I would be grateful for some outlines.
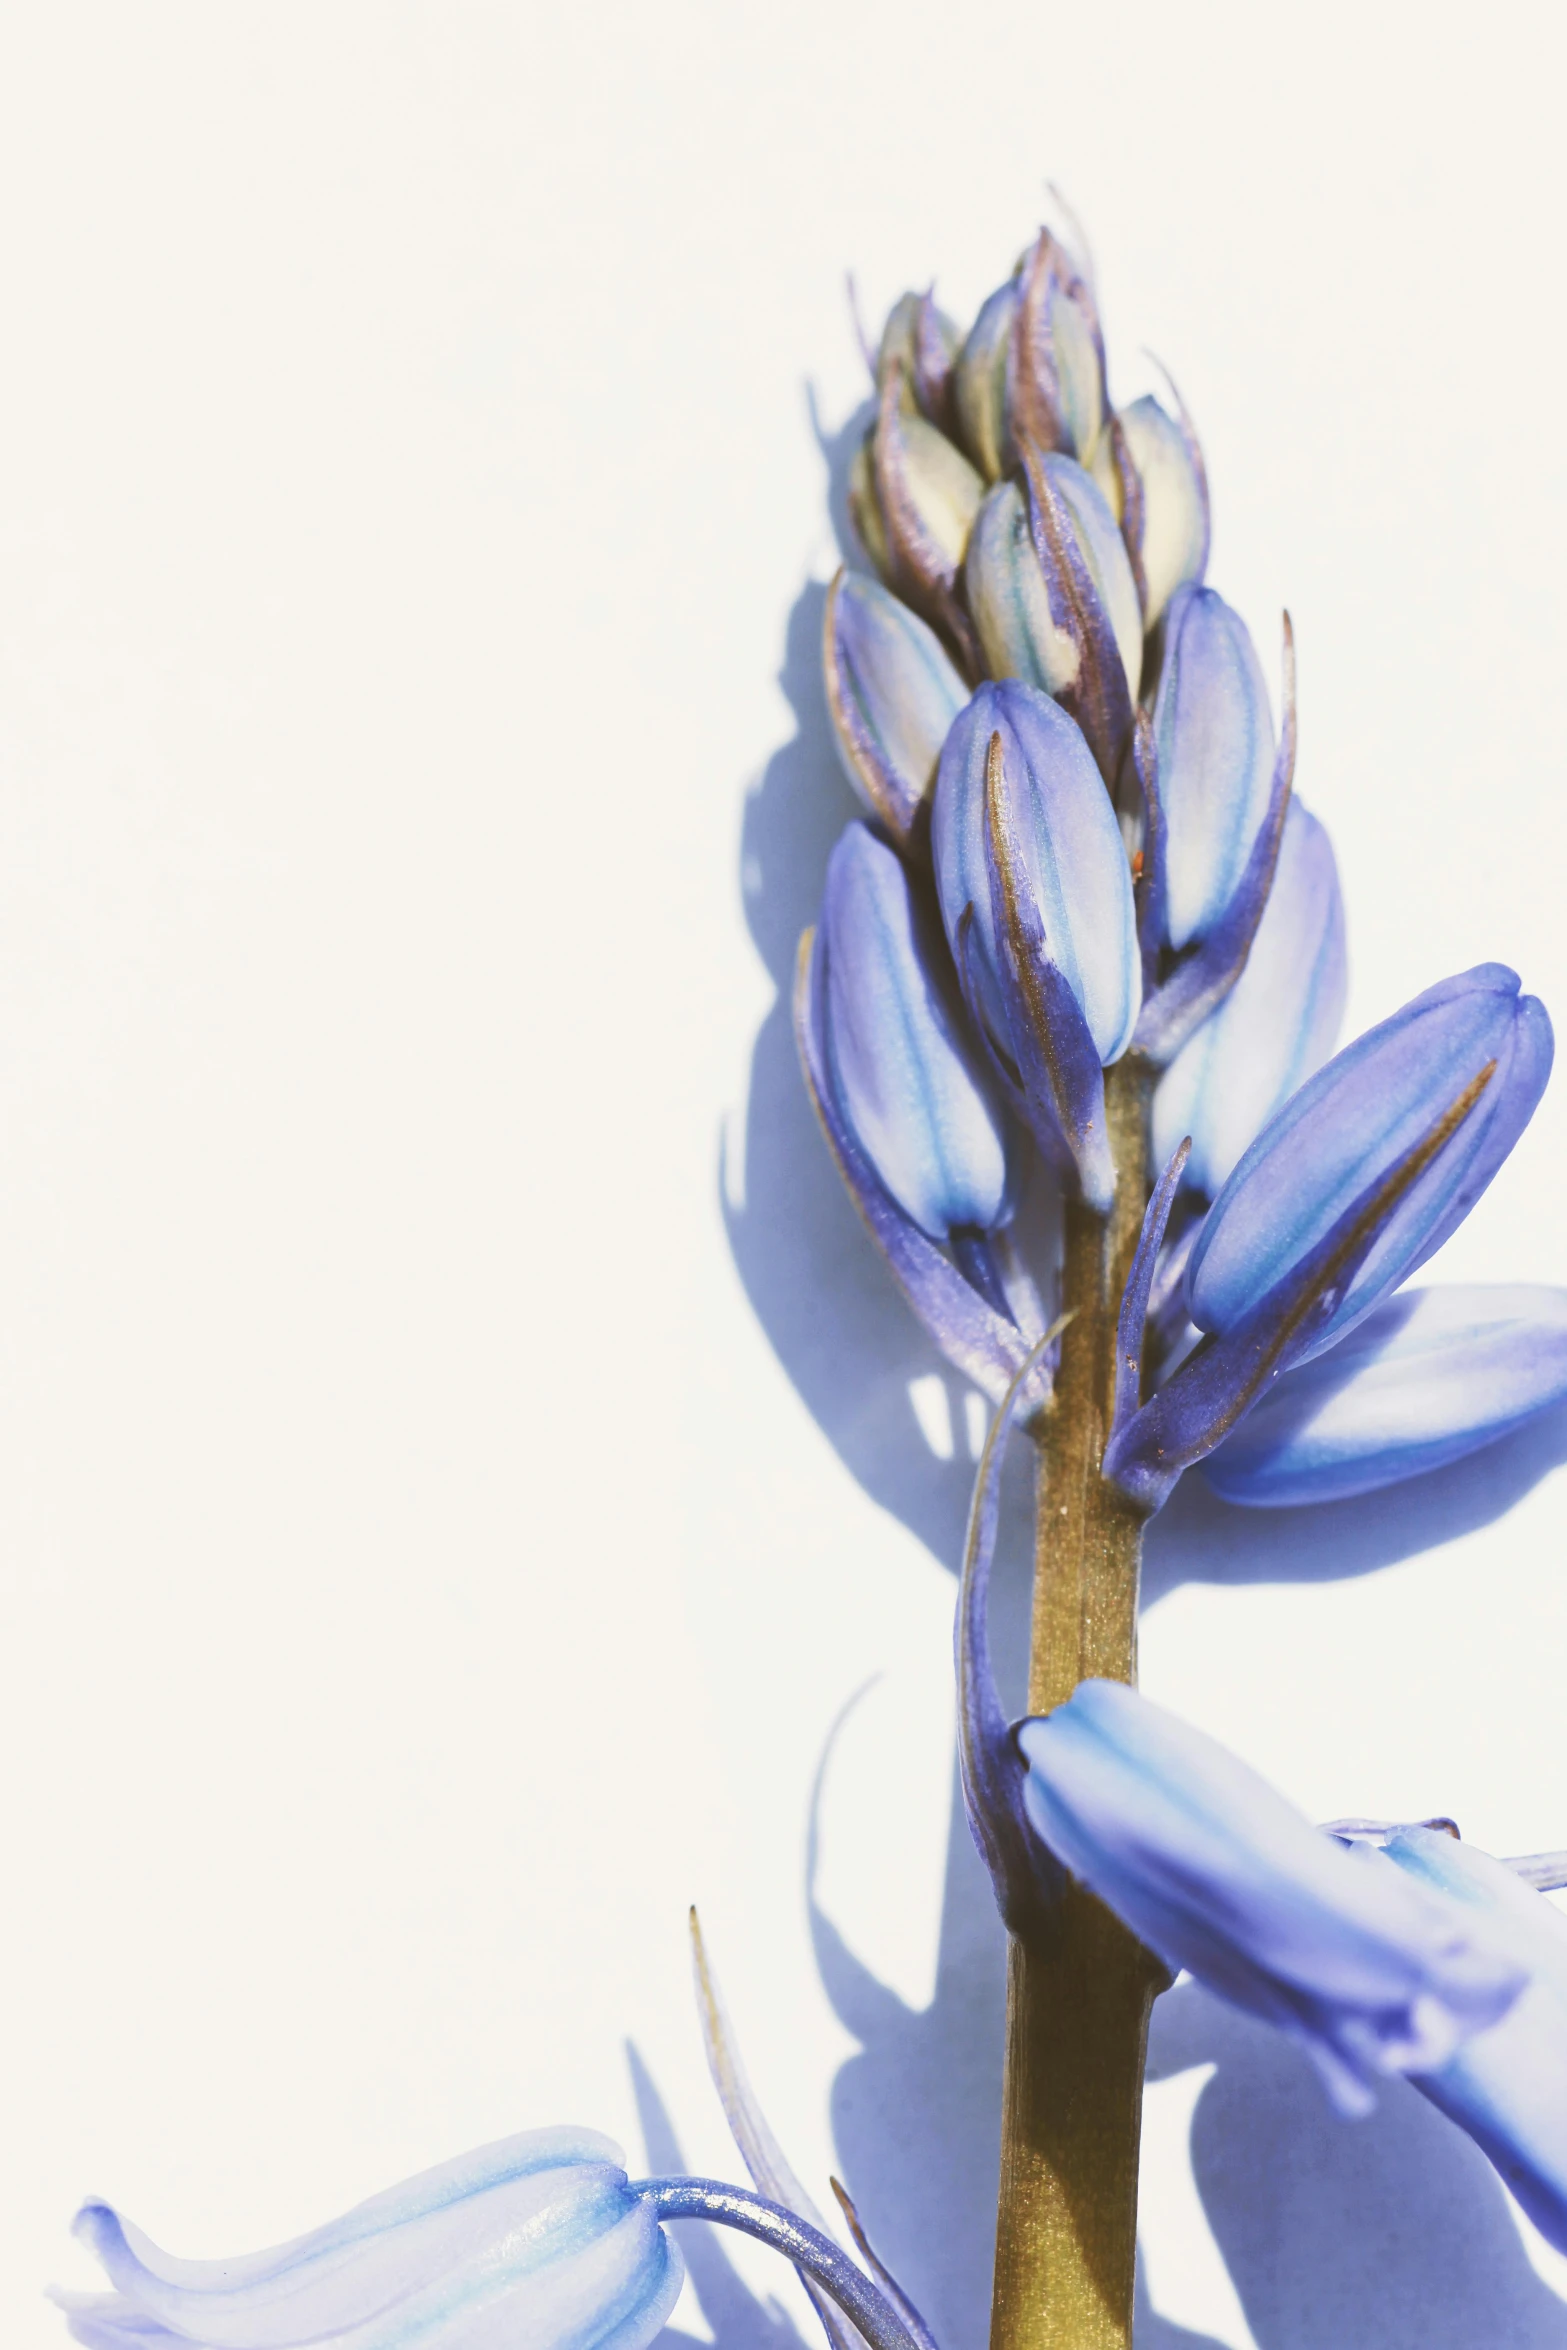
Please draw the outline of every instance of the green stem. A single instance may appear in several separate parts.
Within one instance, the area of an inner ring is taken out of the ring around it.
[[[1097,1900],[1073,1886],[1044,1929],[1009,1945],[1007,2032],[991,2350],[1130,2350],[1133,2306],[1138,2155],[1147,2021],[1158,1976],[1147,1953]],[[1117,1172],[1116,1202],[1107,1220],[1074,1205],[1066,1210],[1062,1307],[1070,1313],[1054,1400],[1041,1425],[1029,1695],[1030,1711],[1047,1712],[1090,1675],[1135,1681],[1137,1602],[1143,1520],[1099,1475],[1113,1391],[1116,1312],[1141,1225],[1147,1195],[1149,1070],[1125,1060],[1107,1075],[1107,1110]]]

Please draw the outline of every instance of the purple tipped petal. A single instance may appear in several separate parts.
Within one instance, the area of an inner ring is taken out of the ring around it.
[[[1020,297],[1011,347],[1010,406],[1017,438],[1041,451],[1062,450],[1086,463],[1092,458],[1106,410],[1103,345],[1092,290],[1059,240],[1042,229],[1020,272]]]
[[[1384,1847],[1388,1860],[1425,1888],[1455,1902],[1499,1951],[1530,1973],[1528,1987],[1500,2020],[1464,2042],[1444,2064],[1412,2074],[1413,2084],[1480,2145],[1534,2224],[1559,2251],[1567,2252],[1567,1918],[1508,1865],[1457,1839],[1421,1827],[1396,1830]]]
[[[908,841],[920,810],[932,790],[942,744],[969,691],[934,632],[900,600],[866,576],[840,571],[829,593],[825,615],[823,653],[827,701],[840,757],[850,783],[901,844]]]
[[[1399,1295],[1383,1303],[1332,1351],[1283,1376],[1204,1465],[1204,1476],[1226,1500],[1252,1507],[1290,1506],[1353,1496],[1433,1469],[1504,1436],[1539,1411],[1567,1399],[1567,1290],[1522,1285],[1513,1287],[1438,1287]]]
[[[1209,1198],[1215,1197],[1252,1140],[1292,1093],[1326,1061],[1336,1041],[1347,989],[1345,922],[1336,864],[1327,831],[1298,801],[1291,802],[1286,818],[1273,885],[1244,969],[1228,997],[1175,1057],[1156,1090],[1153,1112],[1154,1153],[1162,1162],[1183,1134],[1193,1137],[1186,1181]]]
[[[1017,1738],[1029,1769],[1024,1796],[1036,1831],[1059,1860],[1106,1903],[1172,1970],[1187,1969],[1215,1993],[1286,2031],[1308,2048],[1343,2110],[1364,2110],[1378,2074],[1432,2070],[1505,2013],[1525,1983],[1524,1970],[1470,1931],[1459,1903],[1410,1885],[1380,1853],[1347,1849],[1323,1835],[1250,1769],[1208,1738],[1120,1684],[1094,1680],[1048,1717],[1023,1724]]]
[[[1464,1089],[1485,1081],[1476,1105],[1392,1208],[1378,1237],[1311,1342],[1312,1354],[1334,1343],[1441,1245],[1483,1192],[1532,1115],[1549,1075],[1553,1046],[1549,1019],[1538,1000],[1520,995],[1516,973],[1492,963],[1439,983],[1350,1045],[1295,1093],[1246,1152],[1217,1199],[1190,1260],[1189,1307],[1198,1327],[1219,1335],[1236,1328],[1266,1294],[1307,1257],[1369,1183],[1401,1162]]]
[[[1026,1356],[1030,1340],[990,1306],[896,1202],[879,1177],[844,1116],[828,1074],[826,1003],[826,956],[817,935],[808,931],[801,940],[794,1000],[795,1035],[805,1081],[822,1133],[852,1199],[910,1306],[943,1354],[994,1402],[1000,1400]],[[1038,1401],[1048,1390],[1048,1376],[1042,1373]]]
[[[960,438],[968,454],[987,482],[996,482],[1014,461],[1008,411],[1008,359],[1020,292],[1015,279],[995,291],[982,305],[957,361],[952,382],[952,402]]]
[[[847,826],[829,861],[824,902],[829,1060],[841,1109],[888,1190],[925,1233],[943,1241],[954,1226],[991,1230],[1010,1214],[1008,1153],[1004,1114],[972,1050],[934,912],[897,854],[862,824]]]
[[[1168,943],[1178,950],[1212,930],[1234,896],[1269,805],[1275,746],[1274,729],[1262,669],[1243,622],[1214,590],[1189,585],[1176,590],[1166,619],[1163,663],[1153,719],[1169,835],[1167,886]]]
[[[1022,863],[1050,955],[1083,1013],[1102,1063],[1120,1057],[1135,1023],[1141,993],[1130,870],[1113,808],[1081,734],[1064,712],[1046,696],[1014,680],[981,686],[955,723],[942,755],[932,819],[932,846],[942,917],[955,957],[965,908],[973,907],[974,954],[986,1021],[998,1044],[1008,1045],[986,843],[986,779],[991,736],[999,732]]]

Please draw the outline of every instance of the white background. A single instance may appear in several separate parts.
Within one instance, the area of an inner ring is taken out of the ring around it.
[[[594,7],[58,0],[7,14],[0,60],[0,1564],[5,1584],[4,2339],[21,2350],[61,2340],[41,2286],[87,2276],[65,2226],[83,2192],[109,2193],[175,2251],[249,2249],[481,2139],[564,2119],[608,2127],[645,2161],[735,2171],[700,2062],[682,1936],[695,1896],[774,2126],[811,2182],[838,2165],[949,2350],[983,2342],[999,2029],[998,1942],[960,1825],[948,1869],[950,1570],[967,1477],[964,1412],[857,1232],[801,1106],[774,993],[843,816],[815,679],[819,586],[834,564],[819,446],[863,396],[842,288],[852,266],[870,313],[929,276],[962,313],[1010,268],[1055,178],[1090,225],[1122,396],[1158,350],[1201,420],[1216,488],[1215,578],[1272,653],[1286,598],[1300,632],[1303,794],[1332,826],[1350,911],[1355,1028],[1443,973],[1497,955],[1566,1007],[1561,27],[1555,9],[991,6],[979,16],[872,0]],[[1182,1495],[1153,1543],[1144,1684],[1242,1749],[1315,1815],[1444,1811],[1504,1852],[1567,1842],[1564,1426],[1380,1504],[1266,1521]],[[1163,2003],[1150,2101],[1144,2350],[1466,2350],[1567,2345],[1567,2315],[1474,2150],[1402,2089],[1357,2130],[1335,2124],[1297,2059],[1187,1991]],[[1441,1269],[1475,1278],[1563,1278],[1561,1085]],[[788,2350],[764,2257],[697,2247],[679,2327],[737,2350]],[[822,1761],[816,1903],[805,1870]]]

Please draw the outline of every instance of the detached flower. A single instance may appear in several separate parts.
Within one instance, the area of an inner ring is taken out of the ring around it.
[[[1567,1399],[1567,1291],[1535,1285],[1454,1286],[1407,1292],[1384,1302],[1332,1351],[1282,1376],[1204,1464],[1204,1476],[1225,1500],[1251,1507],[1276,1507],[1335,1500],[1371,1491],[1447,1464],[1508,1434],[1542,1410]]]
[[[982,685],[955,723],[942,753],[932,819],[932,846],[942,918],[966,996],[1042,1146],[1059,1156],[1066,1149],[1093,1204],[1107,1206],[1111,1184],[1100,1069],[1124,1052],[1138,1014],[1140,977],[1130,872],[1114,810],[1082,736],[1060,706],[1021,682]]]
[[[1193,1141],[1185,1181],[1210,1199],[1217,1194],[1247,1148],[1270,1118],[1327,1059],[1337,1039],[1347,988],[1345,921],[1334,851],[1325,828],[1296,800],[1287,812],[1272,888],[1242,974],[1225,1000],[1177,1055],[1156,1089],[1152,1116],[1153,1156],[1165,1164],[1184,1135]]]
[[[90,2350],[292,2350],[299,2344],[322,2350],[510,2350],[640,2350],[660,2331],[680,2291],[683,2264],[651,2201],[629,2189],[619,2149],[597,2133],[562,2129],[516,2135],[439,2166],[358,2206],[340,2220],[272,2250],[238,2259],[191,2261],[168,2257],[106,2203],[90,2202],[78,2214],[74,2231],[98,2256],[114,2290],[106,2296],[59,2296],[76,2339]]]
[[[1276,1378],[1340,1341],[1443,1243],[1478,1199],[1527,1124],[1549,1076],[1554,1040],[1543,1005],[1520,994],[1518,976],[1502,965],[1483,965],[1433,987],[1351,1045],[1297,1091],[1244,1154],[1204,1222],[1190,1256],[1186,1279],[1187,1313],[1206,1338],[1146,1405],[1118,1419],[1105,1453],[1105,1474],[1143,1508],[1158,1509],[1181,1473],[1235,1430]],[[1162,1190],[1148,1214],[1140,1254],[1157,1248],[1168,1207]],[[1139,1334],[1123,1329],[1121,1355],[1135,1366]]]
[[[1378,2075],[1439,2073],[1471,2039],[1507,2013],[1527,1982],[1527,1966],[1499,1951],[1459,1902],[1443,1891],[1413,1884],[1372,1850],[1347,1847],[1320,1832],[1254,1772],[1212,1740],[1119,1683],[1090,1679],[1051,1715],[1023,1723],[1016,1736],[1027,1766],[1024,1797],[1029,1819],[1049,1850],[1175,1972],[1185,1968],[1213,1992],[1292,2035],[1312,2056],[1337,2106],[1348,2114],[1367,2111]]]
[[[1528,1986],[1500,2021],[1466,2041],[1434,2069],[1413,2071],[1413,2084],[1481,2146],[1535,2225],[1559,2251],[1567,2252],[1567,1918],[1508,1865],[1451,1836],[1422,1827],[1397,1828],[1382,1846],[1387,1858],[1417,1884],[1462,1907],[1479,1932],[1529,1974]]]
[[[969,691],[931,628],[887,590],[865,576],[842,571],[829,591],[824,624],[824,669],[827,701],[840,758],[851,785],[901,844],[907,842],[933,784],[942,744]]]

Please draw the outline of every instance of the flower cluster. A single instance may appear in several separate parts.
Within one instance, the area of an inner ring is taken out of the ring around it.
[[[1345,921],[1333,851],[1322,824],[1294,796],[1294,657],[1287,619],[1280,726],[1247,625],[1206,579],[1210,539],[1207,470],[1187,412],[1150,396],[1113,407],[1093,286],[1058,237],[1045,230],[963,336],[926,295],[897,303],[874,356],[875,410],[853,470],[851,506],[865,565],[840,572],[826,601],[826,697],[845,770],[869,810],[833,851],[819,928],[803,944],[795,1017],[808,1086],[840,1171],[912,1306],[949,1359],[996,1402],[1050,1321],[1048,1269],[1021,1263],[1011,1227],[1031,1179],[1104,1216],[1116,1191],[1105,1073],[1149,1087],[1156,1163],[1182,1162],[1145,1237],[1125,1385],[1105,1472],[1146,1513],[1199,1461],[1228,1500],[1270,1506],[1360,1493],[1458,1457],[1567,1395],[1567,1299],[1542,1287],[1394,1293],[1466,1216],[1527,1124],[1549,1074],[1553,1035],[1543,1007],[1499,964],[1438,982],[1330,1060],[1346,998]],[[1031,1371],[1033,1406],[1049,1396],[1049,1350]]]

